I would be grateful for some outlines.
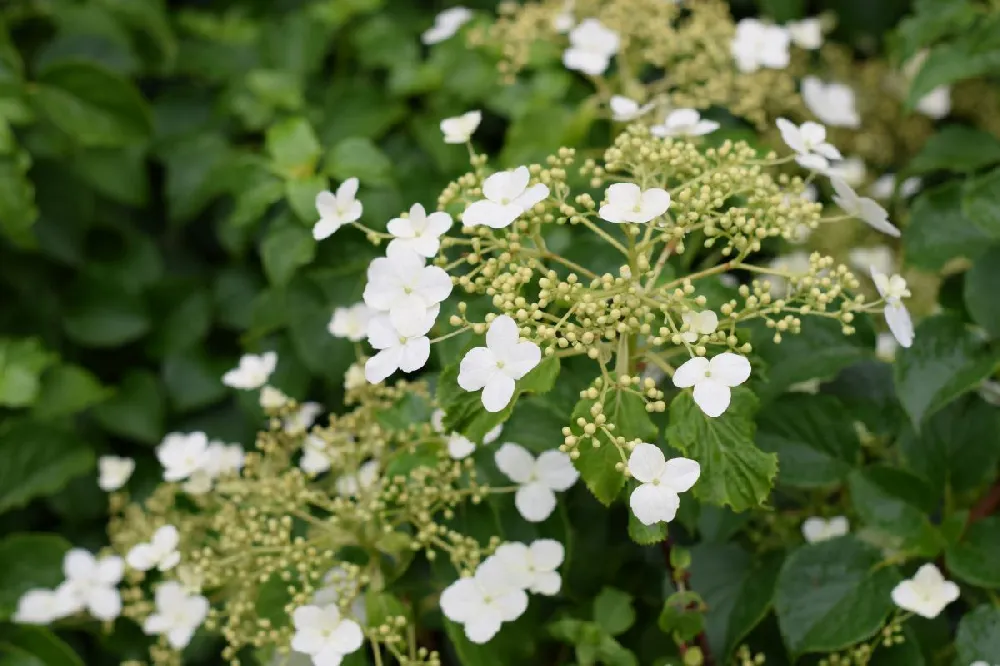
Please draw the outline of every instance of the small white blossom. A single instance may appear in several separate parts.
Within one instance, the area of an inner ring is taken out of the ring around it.
[[[186,492],[194,494],[203,494],[210,491],[215,480],[219,477],[238,473],[242,469],[244,458],[244,451],[239,444],[228,445],[219,441],[211,441],[206,450],[207,455],[202,466],[194,472],[182,486]]]
[[[680,503],[679,493],[688,491],[697,481],[700,476],[700,465],[696,461],[681,457],[666,460],[662,450],[651,444],[642,442],[637,444],[630,455],[628,462],[628,472],[641,484],[630,494],[629,505],[638,520],[645,525],[652,525],[661,522],[669,522],[673,520]]]
[[[312,402],[307,402],[299,405],[299,407],[293,414],[286,416],[283,420],[283,429],[285,433],[292,434],[300,434],[306,431],[312,426],[316,419],[323,411],[323,407],[320,403]]]
[[[892,198],[896,188],[896,179],[894,174],[888,173],[878,178],[869,188],[869,192],[873,198],[884,201]],[[923,184],[919,177],[911,177],[904,180],[899,187],[899,195],[901,199],[908,199],[917,193]]]
[[[367,385],[367,381],[365,377],[363,365],[355,363],[350,366],[345,374],[344,385],[345,392],[361,388]]]
[[[611,58],[618,52],[620,45],[619,34],[603,25],[596,19],[588,18],[579,23],[569,34],[570,46],[563,54],[563,63],[570,70],[579,71],[592,76],[598,76],[604,73],[610,63]]]
[[[683,313],[682,318],[683,322],[688,325],[688,330],[681,334],[682,339],[689,343],[695,343],[704,335],[710,335],[716,331],[718,324],[718,318],[715,312],[710,310],[700,312],[688,311]]]
[[[867,173],[866,165],[863,159],[859,157],[850,157],[828,167],[823,173],[831,178],[838,178],[844,181],[850,186],[855,188],[860,186],[865,180]]]
[[[171,433],[166,436],[156,450],[158,459],[164,468],[164,480],[171,482],[184,481],[207,464],[209,453],[208,448],[209,442],[207,436],[202,432],[184,433]]]
[[[661,137],[692,136],[702,136],[713,132],[719,128],[720,124],[716,121],[701,119],[699,111],[693,109],[684,108],[672,110],[667,116],[662,124],[651,127],[650,132],[655,136]]]
[[[326,452],[327,448],[327,443],[322,439],[315,435],[309,435],[304,439],[302,448],[303,454],[299,463],[300,468],[309,475],[316,476],[329,470],[332,464],[330,459]]]
[[[310,655],[317,666],[336,666],[341,663],[343,657],[360,649],[364,641],[364,634],[359,624],[351,619],[342,617],[337,603],[324,606],[302,606],[294,610],[292,617],[295,628],[291,643],[292,650]]]
[[[928,563],[921,566],[912,579],[908,579],[901,582],[892,590],[891,596],[893,601],[898,607],[917,614],[925,618],[932,619],[938,616],[947,605],[958,599],[960,592],[958,585],[945,579],[934,564]]]
[[[148,571],[155,568],[160,571],[170,570],[180,562],[180,554],[177,549],[179,542],[179,535],[177,529],[172,525],[166,525],[157,529],[149,542],[136,544],[126,555],[126,561],[129,567],[139,571]]]
[[[447,118],[440,122],[440,128],[444,136],[444,142],[447,144],[461,144],[469,141],[481,122],[482,114],[480,110],[474,110],[458,116]]]
[[[810,269],[809,253],[802,251],[797,251],[776,258],[769,264],[770,268],[796,276],[805,275]],[[773,297],[778,298],[785,296],[788,285],[784,277],[770,274],[767,278],[771,286],[770,292]]]
[[[808,50],[815,50],[821,47],[823,40],[822,21],[817,17],[813,17],[787,23],[785,27],[793,43],[800,48]]]
[[[341,183],[335,194],[328,191],[319,192],[315,200],[315,206],[320,219],[313,227],[313,235],[316,240],[326,239],[337,231],[344,225],[359,220],[363,213],[363,204],[355,198],[360,184],[357,178],[349,178]]]
[[[888,276],[873,269],[870,274],[881,297],[885,299],[884,316],[891,332],[902,347],[909,347],[913,344],[914,333],[913,324],[908,312],[901,300],[911,295],[903,278],[898,275]]]
[[[894,237],[900,237],[900,231],[888,219],[888,212],[873,199],[861,197],[844,181],[833,176],[830,181],[836,193],[833,198],[834,202],[849,215],[858,218],[876,230]]]
[[[636,101],[630,98],[620,95],[613,95],[610,100],[610,107],[613,119],[619,122],[628,122],[640,117],[646,113],[654,107],[654,103],[648,103],[642,106]]]
[[[920,99],[915,107],[917,111],[924,115],[936,120],[943,118],[949,114],[951,110],[951,101],[950,88],[947,86],[939,86]]]
[[[573,485],[580,476],[566,453],[554,450],[544,452],[536,458],[524,448],[516,444],[508,442],[502,445],[495,455],[495,461],[499,470],[520,486],[515,494],[515,505],[521,515],[528,521],[537,522],[545,520],[556,507],[556,492],[563,492]]]
[[[469,204],[462,216],[462,223],[467,226],[485,225],[497,229],[506,227],[549,195],[549,188],[541,183],[528,187],[530,176],[529,169],[523,165],[515,169],[496,173],[485,179],[482,189],[485,199]]]
[[[787,30],[779,26],[767,25],[756,19],[748,18],[739,21],[731,46],[731,53],[739,70],[745,73],[755,72],[761,68],[782,69],[788,66],[790,59],[789,48],[790,36]]]
[[[416,321],[424,321],[427,311],[442,302],[451,294],[452,280],[443,269],[437,266],[426,266],[424,258],[411,251],[396,247],[389,249],[386,257],[373,260],[368,269],[367,275],[368,281],[363,294],[365,302],[368,306],[379,312],[387,313],[395,326],[404,328]]]
[[[288,396],[278,389],[268,385],[266,385],[260,390],[259,403],[262,409],[271,410],[276,410],[281,408],[289,402]]]
[[[499,412],[508,405],[514,393],[516,382],[538,365],[541,359],[541,351],[537,344],[527,341],[520,341],[518,325],[508,315],[501,315],[491,323],[486,335],[487,347],[477,347],[468,351],[461,361],[458,382],[459,386],[469,392],[482,390],[482,403],[488,412]]]
[[[565,551],[563,545],[557,541],[550,539],[537,539],[529,545],[516,542],[503,543],[497,548],[493,556],[507,571],[513,580],[521,587],[532,593],[550,596],[557,594],[561,587],[561,578],[556,569],[564,562]]]
[[[499,630],[503,622],[515,621],[526,610],[528,602],[527,593],[513,581],[503,564],[495,558],[489,558],[478,566],[473,576],[459,579],[447,587],[443,592],[440,599],[441,610],[448,619],[463,625],[466,635],[470,641],[480,644],[488,642]]]
[[[365,376],[369,382],[375,384],[383,381],[398,370],[405,372],[413,372],[423,367],[429,358],[430,352],[430,341],[427,334],[433,326],[439,312],[439,306],[435,305],[424,313],[422,317],[406,322],[404,326],[394,325],[389,316],[384,315],[373,318],[369,325],[368,334],[368,341],[378,352],[365,363]]]
[[[847,518],[843,516],[838,516],[828,519],[813,516],[804,521],[801,528],[803,536],[807,543],[813,544],[832,539],[848,534],[850,526]]]
[[[435,18],[434,25],[423,33],[421,37],[423,43],[427,45],[437,44],[450,38],[456,34],[460,28],[472,19],[473,15],[469,9],[461,6],[457,6],[440,12]]]
[[[452,225],[452,217],[446,212],[435,212],[428,215],[421,204],[417,203],[410,207],[408,218],[395,218],[389,221],[386,229],[395,237],[389,244],[390,249],[394,246],[406,249],[426,258],[433,258],[437,253],[440,247],[440,237],[448,231]]]
[[[553,30],[560,34],[565,34],[571,31],[575,25],[574,8],[575,0],[565,0],[562,10],[558,14],[554,16],[551,22]]]
[[[807,76],[802,80],[801,93],[806,106],[823,124],[831,126],[856,128],[860,127],[861,120],[856,107],[856,98],[853,89],[848,85],[834,82],[826,83],[813,76]]]
[[[62,566],[67,580],[60,586],[59,593],[67,595],[74,607],[74,612],[85,609],[94,617],[103,621],[114,620],[121,612],[121,597],[116,587],[122,579],[124,572],[124,563],[119,556],[108,556],[98,559],[84,549],[72,549],[66,555]]]
[[[710,360],[703,357],[693,357],[677,368],[673,378],[674,385],[679,388],[694,387],[693,395],[695,403],[708,417],[718,417],[728,409],[731,398],[731,388],[740,385],[748,379],[751,373],[751,366],[745,357],[729,352],[723,352]]]
[[[135,461],[131,458],[112,456],[103,456],[98,460],[99,474],[98,485],[104,492],[111,492],[119,489],[124,486],[132,474],[135,468]]]
[[[147,635],[165,635],[170,646],[176,650],[181,650],[189,644],[195,632],[206,619],[209,609],[209,601],[199,594],[189,594],[179,582],[169,581],[159,585],[155,592],[155,612],[146,618],[142,628]]]
[[[670,208],[670,194],[661,188],[652,188],[642,191],[639,186],[633,183],[616,183],[609,186],[606,191],[607,203],[600,208],[599,214],[602,219],[614,223],[646,223],[662,215]]]
[[[56,590],[38,589],[32,589],[28,591],[19,598],[17,606],[12,618],[13,622],[24,624],[47,625],[53,622],[78,612],[79,608],[78,603],[69,590],[62,586]]]
[[[259,355],[248,354],[241,357],[238,367],[225,373],[222,380],[225,385],[234,388],[246,390],[258,389],[266,383],[275,369],[277,361],[277,356],[275,352],[270,351]]]
[[[826,129],[822,125],[811,122],[806,122],[798,126],[783,118],[778,118],[776,124],[784,141],[796,154],[796,161],[805,168],[816,170],[824,170],[829,167],[829,160],[841,159],[841,153],[833,146],[826,142]]]
[[[469,456],[476,448],[476,443],[459,433],[453,432],[446,437],[446,443],[449,454],[453,459],[463,459]],[[437,433],[444,434],[443,420],[446,413],[441,409],[435,409],[431,416],[431,425]],[[503,429],[503,424],[499,424],[484,435],[482,444],[489,445],[498,439]]]
[[[869,270],[873,269],[881,273],[890,273],[893,269],[895,258],[892,249],[886,246],[877,246],[873,247],[855,248],[849,251],[849,263],[855,268],[861,270]]]
[[[334,337],[347,339],[354,342],[364,339],[369,322],[374,313],[363,301],[347,307],[339,307],[335,309],[328,325],[328,331]]]
[[[360,465],[356,475],[351,474],[345,475],[337,479],[336,488],[339,495],[346,497],[354,496],[358,495],[374,486],[378,480],[379,476],[379,466],[377,461],[371,460]]]

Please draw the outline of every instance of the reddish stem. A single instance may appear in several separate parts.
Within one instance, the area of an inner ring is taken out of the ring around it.
[[[665,558],[665,562],[672,581],[684,586],[685,589],[690,589],[690,571],[684,570],[679,573],[675,570],[671,563],[671,553],[674,545],[672,539],[668,538],[661,543],[661,548]],[[703,657],[703,662],[704,666],[714,666],[715,662],[709,646],[707,635],[703,629],[696,637],[696,643],[701,650]],[[688,646],[682,643],[679,647],[682,655],[687,651]]]

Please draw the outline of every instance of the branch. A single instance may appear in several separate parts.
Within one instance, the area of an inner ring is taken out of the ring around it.
[[[671,563],[672,560],[671,555],[674,544],[672,539],[669,537],[661,543],[661,548],[664,555],[666,567],[671,577],[681,591],[685,591],[689,589],[690,579],[690,574],[688,570],[676,571]],[[696,637],[696,642],[702,653],[704,666],[715,666],[716,663],[711,652],[706,633],[703,629]],[[687,650],[687,646],[682,643],[680,647],[682,655]]]

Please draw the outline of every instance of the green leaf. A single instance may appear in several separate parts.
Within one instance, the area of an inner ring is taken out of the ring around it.
[[[907,173],[921,174],[939,170],[963,173],[972,172],[1000,161],[1000,140],[991,134],[961,125],[950,125],[931,135],[920,151],[909,163],[906,168]]]
[[[75,295],[69,300],[63,323],[68,336],[81,345],[91,347],[119,347],[140,338],[148,332],[151,326],[151,319],[145,303],[141,297],[128,290],[124,285],[118,284],[109,279],[86,279],[75,287]]]
[[[966,216],[962,209],[962,189],[960,181],[952,181],[937,187],[922,191],[913,201],[909,223],[903,236],[904,249],[907,260],[917,267],[934,271],[940,270],[951,260],[957,257],[975,258],[989,246],[990,236]]]
[[[74,158],[72,165],[74,173],[101,194],[117,202],[134,207],[145,206],[148,200],[150,178],[145,165],[146,155],[145,146],[137,143],[123,148],[93,148],[80,151]]]
[[[738,544],[712,544],[702,543],[692,548],[691,588],[699,593],[707,606],[705,616],[707,637],[714,653],[723,658],[728,658],[750,631],[763,620],[771,606],[781,561],[779,556],[755,558]]]
[[[69,646],[48,629],[37,626],[22,626],[14,625],[0,627],[0,654],[10,647],[20,654],[28,654],[37,659],[46,666],[84,666],[84,662]]]
[[[664,541],[668,535],[668,528],[666,523],[660,522],[648,526],[639,521],[631,511],[629,511],[628,522],[628,533],[630,538],[636,543],[640,545],[647,546]]]
[[[616,636],[625,632],[634,624],[636,617],[632,602],[632,596],[620,590],[610,587],[604,587],[594,600],[593,607],[593,616],[596,623],[605,631],[612,636]]]
[[[707,417],[694,402],[691,392],[685,391],[676,396],[670,406],[670,423],[666,430],[666,436],[671,446],[686,456],[700,462],[702,475],[692,491],[699,500],[721,506],[728,505],[738,512],[761,505],[765,502],[773,485],[778,466],[777,456],[762,451],[754,445],[754,418],[758,403],[757,398],[747,388],[737,388],[732,393],[732,402],[724,414],[716,418]]]
[[[270,283],[277,286],[284,286],[291,280],[297,269],[311,262],[315,256],[316,242],[309,230],[293,223],[279,223],[271,226],[261,244],[260,251],[263,264]]]
[[[840,650],[874,635],[892,610],[891,590],[901,579],[899,572],[892,566],[881,566],[881,556],[878,550],[851,537],[843,537],[802,547],[792,553],[785,562],[778,577],[774,603],[781,631],[788,649],[795,655],[813,652],[831,652]]]
[[[369,138],[351,137],[338,142],[325,156],[325,169],[327,174],[341,182],[355,176],[365,185],[382,186],[392,184],[392,162]]]
[[[284,188],[285,197],[293,211],[299,219],[310,224],[317,222],[318,216],[315,206],[316,196],[321,192],[328,189],[329,183],[325,176],[318,175],[311,178],[285,181]]]
[[[866,533],[874,533],[877,543],[894,551],[929,558],[934,557],[944,546],[943,538],[929,520],[927,515],[935,510],[930,490],[923,481],[904,470],[882,465],[875,465],[866,468],[853,471],[848,480],[851,500],[855,510],[865,523]]]
[[[184,412],[201,408],[220,401],[226,396],[228,389],[220,379],[228,368],[216,360],[207,358],[201,351],[191,350],[186,353],[174,355],[165,358],[162,365],[162,377],[171,403],[177,411]]]
[[[983,660],[989,663],[1000,655],[1000,608],[982,605],[967,613],[961,620],[958,627],[955,644],[957,655],[954,663],[958,665],[971,664],[976,661]]]
[[[16,610],[18,600],[28,589],[39,588],[53,589],[64,580],[62,564],[65,553],[72,547],[61,535],[36,534],[18,534],[7,536],[0,542],[0,621],[9,619]]]
[[[210,294],[196,282],[185,280],[178,280],[160,283],[153,292],[151,302],[156,321],[147,346],[151,353],[157,357],[182,352],[199,344],[210,332],[212,320],[212,300]]]
[[[103,401],[110,393],[92,373],[83,367],[72,365],[60,365],[47,371],[43,378],[41,393],[33,409],[33,415],[40,419],[57,418],[78,413]]]
[[[803,18],[805,11],[805,0],[756,0],[761,12],[766,15],[778,23],[784,23],[791,20]]]
[[[658,619],[658,626],[662,631],[671,635],[676,642],[685,643],[692,641],[704,630],[705,618],[703,613],[706,608],[704,601],[698,593],[693,591],[679,591],[670,595],[665,602]]]
[[[983,327],[994,339],[1000,339],[1000,282],[1000,245],[995,245],[979,257],[965,276],[964,285],[964,298],[967,310],[974,321]]]
[[[58,356],[44,349],[39,339],[30,338],[21,340],[0,338],[0,405],[7,407],[23,407],[31,405],[36,401],[41,390],[41,378],[46,369],[58,361]]]
[[[1000,67],[1000,17],[994,14],[975,23],[973,27],[965,30],[953,41],[933,48],[912,82],[906,104],[909,109],[915,108],[922,98],[936,88],[994,72]]]
[[[958,542],[948,546],[946,552],[946,563],[948,570],[957,578],[974,586],[1000,590],[1000,558],[996,557],[1000,549],[1000,518],[989,517],[972,523],[967,529]]]
[[[0,232],[19,246],[31,246],[35,243],[29,231],[39,215],[35,203],[35,190],[27,175],[31,160],[26,152],[20,151],[12,155],[0,155]]]
[[[916,12],[900,21],[896,31],[895,39],[898,45],[903,60],[907,60],[923,48],[931,46],[949,36],[961,32],[969,27],[976,21],[978,14],[972,4],[965,0],[959,0],[951,2],[937,2],[933,0],[929,2],[916,2]]]
[[[996,239],[1000,238],[1000,167],[990,172],[966,181],[963,188],[962,207],[963,214],[974,224],[992,238]]]
[[[309,122],[305,118],[296,117],[283,120],[268,128],[265,139],[266,148],[277,170],[288,178],[303,178],[312,176],[321,153],[320,144]]]
[[[122,146],[143,141],[152,133],[151,113],[139,91],[127,80],[93,64],[81,62],[64,62],[47,67],[38,78],[33,100],[40,113],[75,141],[87,146]]]
[[[776,453],[781,464],[777,482],[788,486],[805,488],[827,486],[842,481],[859,457],[860,441],[851,421],[844,417],[845,407],[838,399],[822,395],[790,394],[783,397],[761,413],[757,420],[758,430],[755,443],[764,451]]]
[[[916,430],[928,417],[964,393],[974,388],[993,371],[997,361],[996,353],[985,350],[983,344],[957,318],[946,315],[938,315],[925,320],[917,327],[913,344],[910,348],[902,348],[897,353],[895,368],[895,381],[898,397]]]
[[[59,491],[70,479],[88,472],[95,464],[93,452],[75,433],[63,430],[47,424],[28,420],[18,420],[7,424],[6,428],[0,433],[0,512],[22,506],[37,497],[49,495]]]
[[[93,415],[104,429],[121,437],[152,445],[158,443],[164,435],[165,399],[163,388],[156,376],[145,370],[130,371],[125,377],[115,395],[94,408]]]

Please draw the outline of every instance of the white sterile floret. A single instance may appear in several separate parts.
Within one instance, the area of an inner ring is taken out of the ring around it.
[[[570,46],[563,54],[563,63],[569,69],[593,76],[598,76],[604,73],[610,63],[611,58],[618,52],[620,45],[619,35],[614,31],[606,27],[596,19],[589,18],[580,22],[569,34]]]
[[[63,569],[66,579],[57,593],[66,595],[66,603],[73,607],[73,612],[85,610],[98,620],[107,621],[115,619],[121,612],[121,597],[116,587],[122,579],[124,572],[124,563],[119,556],[108,556],[98,559],[84,549],[72,549],[66,555],[63,562]]]
[[[662,215],[670,208],[670,194],[661,188],[651,188],[644,191],[637,185],[633,183],[617,183],[607,187],[606,196],[607,203],[600,208],[599,214],[602,219],[614,223],[646,223]]]
[[[914,330],[911,318],[907,309],[902,303],[902,299],[911,296],[905,280],[899,275],[888,276],[872,268],[871,275],[879,294],[885,301],[884,316],[890,331],[902,347],[911,347],[914,336]]]
[[[244,452],[242,446],[238,444],[228,445],[219,441],[211,441],[207,448],[207,455],[202,467],[194,472],[183,485],[184,491],[193,494],[203,494],[209,492],[212,488],[213,482],[218,478],[225,475],[238,474],[242,468],[244,460]]]
[[[364,641],[364,634],[360,626],[356,621],[342,616],[336,603],[323,606],[308,605],[297,608],[292,615],[295,632],[290,643],[293,650],[311,656],[315,666],[337,666],[345,656],[360,649]]]
[[[950,87],[946,86],[939,86],[920,99],[915,107],[918,112],[935,120],[943,118],[949,114],[951,110],[951,100]]]
[[[858,270],[869,270],[873,269],[881,273],[888,273],[892,272],[895,261],[895,256],[893,250],[886,246],[876,246],[850,249],[848,257],[849,263]]]
[[[863,159],[855,156],[843,160],[828,167],[823,173],[831,178],[838,178],[842,180],[852,187],[859,187],[865,180],[867,173],[867,168]]]
[[[921,566],[912,579],[908,579],[901,582],[892,590],[891,596],[893,601],[898,607],[917,614],[925,618],[932,619],[938,616],[947,605],[958,599],[960,592],[958,585],[945,579],[935,564],[928,563]]]
[[[166,571],[171,569],[179,563],[180,555],[177,549],[179,541],[179,535],[177,529],[172,525],[166,525],[157,529],[149,542],[136,544],[126,555],[126,561],[129,567],[139,571],[148,571],[155,568],[160,571]]]
[[[779,26],[765,24],[757,19],[748,18],[740,21],[737,25],[735,35],[731,44],[731,53],[739,70],[745,73],[754,72],[762,68],[783,69],[788,66],[790,59],[789,49],[790,37],[788,30]]]
[[[804,103],[811,112],[825,124],[831,126],[856,128],[860,126],[861,120],[856,107],[856,98],[853,89],[848,85],[834,82],[826,83],[815,77],[807,76],[802,80],[801,91]]]
[[[389,248],[396,247],[409,250],[423,257],[431,258],[436,255],[440,247],[440,237],[448,231],[452,225],[452,217],[446,212],[435,212],[428,215],[421,204],[417,203],[410,207],[408,218],[394,218],[388,222],[387,231],[395,237],[389,244]]]
[[[98,460],[99,474],[98,485],[104,492],[111,492],[119,489],[124,486],[132,474],[135,468],[135,461],[130,458],[114,456],[103,456]]]
[[[637,519],[645,525],[651,525],[661,522],[669,522],[673,520],[680,503],[679,493],[688,491],[697,481],[700,476],[700,465],[696,461],[681,457],[667,460],[661,449],[649,443],[641,442],[635,446],[628,460],[628,472],[641,484],[630,494],[629,505]]]
[[[517,585],[500,561],[491,557],[478,566],[473,576],[459,579],[445,589],[440,598],[441,610],[448,619],[463,625],[466,635],[470,641],[480,644],[488,642],[499,630],[503,622],[515,621],[527,608],[528,600],[526,591]]]
[[[172,482],[183,481],[205,466],[208,460],[209,454],[208,448],[209,442],[206,434],[201,431],[191,433],[171,433],[166,435],[156,451],[159,462],[164,468],[163,477],[165,481]]]
[[[249,354],[242,356],[237,367],[225,373],[222,380],[225,385],[234,388],[246,390],[258,389],[266,383],[275,369],[277,361],[277,356],[275,352],[270,351],[259,355]]]
[[[776,124],[784,141],[796,154],[796,161],[804,168],[821,171],[829,167],[829,160],[838,160],[842,158],[841,154],[837,148],[826,142],[826,130],[824,126],[813,122],[805,122],[801,126],[797,126],[784,118],[778,118]]]
[[[724,413],[730,404],[731,396],[731,388],[740,385],[748,379],[751,373],[750,363],[745,357],[729,352],[723,352],[710,360],[703,357],[693,357],[677,368],[673,378],[674,385],[679,388],[694,387],[693,395],[695,403],[708,417],[717,417]]]
[[[513,580],[517,582],[518,586],[532,593],[550,596],[557,594],[561,587],[561,578],[557,570],[564,560],[565,550],[562,544],[552,539],[537,539],[529,545],[516,542],[502,543],[491,556],[501,563]]]
[[[843,516],[836,516],[828,519],[814,516],[807,519],[803,522],[801,529],[803,536],[807,543],[813,544],[843,536],[849,533],[850,524],[847,518]]]
[[[622,122],[628,122],[640,117],[656,106],[653,102],[641,105],[636,101],[630,98],[620,95],[612,95],[609,105],[612,113],[612,117],[615,121]]]
[[[301,434],[310,428],[313,424],[318,416],[322,413],[324,408],[320,403],[312,402],[307,402],[299,405],[297,410],[283,419],[282,426],[285,433],[292,434]]]
[[[303,440],[302,450],[303,454],[299,463],[299,467],[308,474],[314,476],[318,475],[329,470],[332,464],[331,460],[327,453],[327,443],[322,439],[315,435],[309,435]]]
[[[19,598],[16,609],[12,617],[12,621],[21,624],[46,625],[75,613],[79,610],[77,601],[66,587],[61,587],[55,590],[41,589],[30,589]]]
[[[281,408],[289,402],[290,398],[280,390],[266,384],[261,390],[259,396],[259,403],[261,408],[265,409],[276,410]]]
[[[480,110],[474,110],[461,115],[445,119],[440,122],[440,128],[444,136],[444,142],[447,144],[461,144],[469,141],[481,122],[482,116]]]
[[[143,630],[148,635],[165,635],[169,645],[176,650],[181,650],[189,644],[195,632],[206,619],[209,609],[209,601],[201,595],[189,593],[179,582],[169,581],[159,585],[155,592],[155,611],[144,621]]]
[[[553,29],[560,34],[565,34],[571,31],[575,24],[575,19],[573,11],[575,3],[574,0],[565,0],[562,10],[552,18],[551,25]]]
[[[682,339],[689,343],[694,343],[698,341],[702,335],[709,335],[717,330],[718,322],[718,318],[715,312],[710,310],[700,312],[690,311],[682,313],[682,322],[688,326],[688,330],[681,334]]]
[[[894,174],[888,173],[880,177],[870,186],[869,192],[873,198],[880,200],[887,200],[891,199],[896,189],[896,179]],[[904,180],[899,186],[899,197],[902,199],[908,199],[917,193],[920,189],[922,185],[922,180],[918,177],[911,177]]]
[[[523,165],[515,169],[496,173],[485,179],[482,189],[485,199],[470,204],[463,213],[462,221],[465,226],[485,225],[495,229],[504,228],[512,224],[515,220],[549,195],[549,188],[541,183],[528,187],[530,176],[529,169]]]
[[[455,459],[462,459],[468,457],[476,449],[476,443],[459,433],[453,432],[446,436],[446,444],[449,456]],[[431,423],[436,433],[444,434],[444,428],[443,421],[445,414],[442,409],[435,409],[431,416]],[[503,429],[503,424],[499,424],[485,434],[482,441],[483,445],[489,445],[498,439]]]
[[[650,132],[655,136],[661,137],[696,136],[702,136],[715,131],[720,127],[719,123],[711,120],[701,119],[700,113],[694,109],[681,108],[673,110],[667,115],[662,124],[650,127]]]
[[[332,336],[347,339],[356,343],[366,337],[368,324],[374,313],[363,301],[347,307],[339,307],[335,309],[328,325],[328,331]]]
[[[541,359],[541,349],[531,341],[520,341],[518,325],[508,315],[501,315],[492,322],[486,334],[487,347],[477,347],[468,351],[460,362],[460,369],[457,381],[460,387],[469,392],[482,390],[482,403],[488,412],[499,412],[508,405],[514,393],[516,382],[538,365]]]
[[[812,17],[790,22],[785,25],[787,31],[793,44],[801,48],[808,50],[815,50],[821,47],[823,40],[822,21],[817,17]]]
[[[336,484],[336,489],[338,494],[344,497],[356,496],[373,487],[379,478],[379,466],[377,461],[371,460],[360,465],[356,475],[352,474],[344,475],[337,479]]]
[[[495,455],[495,461],[498,469],[519,486],[515,494],[515,505],[521,515],[528,521],[537,522],[545,520],[555,508],[556,504],[555,492],[563,492],[575,483],[579,475],[568,455],[559,451],[545,451],[536,458],[520,445],[508,442],[502,445]]]
[[[873,199],[861,197],[845,182],[839,178],[832,177],[830,181],[836,193],[833,197],[833,201],[849,215],[858,218],[876,230],[894,237],[900,237],[900,231],[888,219],[888,212],[877,202]]]
[[[372,260],[367,272],[367,282],[363,295],[365,303],[376,311],[388,314],[394,325],[404,328],[416,321],[423,321],[427,311],[445,300],[452,292],[452,281],[445,271],[437,266],[427,266],[424,258],[411,251],[398,248],[389,248],[386,257]]]
[[[430,354],[430,341],[427,334],[433,326],[441,308],[436,304],[419,317],[396,325],[389,316],[381,315],[371,319],[368,331],[368,342],[379,352],[365,362],[365,378],[371,383],[380,383],[398,370],[405,372],[413,372],[425,366]]]
[[[313,227],[313,235],[316,240],[322,240],[330,236],[346,224],[357,221],[362,216],[363,210],[362,203],[356,199],[359,183],[358,178],[349,178],[341,183],[335,194],[325,190],[316,195],[315,206],[320,219]]]
[[[440,12],[435,18],[434,25],[420,35],[422,42],[427,45],[437,44],[454,36],[462,26],[472,19],[473,14],[467,7],[457,6]]]

